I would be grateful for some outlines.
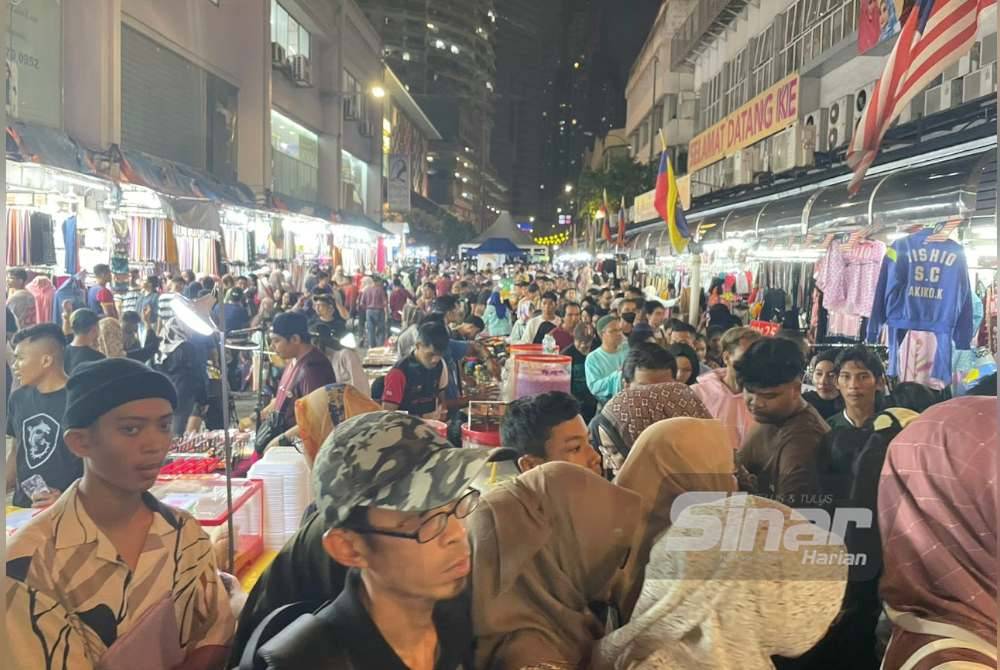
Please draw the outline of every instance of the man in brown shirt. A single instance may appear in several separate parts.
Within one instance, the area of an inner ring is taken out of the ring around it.
[[[806,365],[803,355],[796,342],[779,338],[765,338],[753,343],[735,365],[737,376],[749,409],[758,425],[749,433],[736,457],[742,488],[766,497],[771,497],[791,507],[812,507],[824,504],[819,486],[817,459],[822,438],[830,428],[820,415],[801,396],[801,382]]]

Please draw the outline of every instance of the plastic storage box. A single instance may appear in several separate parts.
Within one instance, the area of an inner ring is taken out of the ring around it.
[[[217,543],[219,537],[226,537],[228,509],[227,510],[225,477],[220,475],[179,475],[160,477],[150,491],[158,499],[165,504],[190,513]],[[232,479],[233,519],[235,539],[235,569],[237,573],[250,564],[262,553],[264,543],[263,486],[261,481],[253,479]],[[224,564],[218,567],[225,569]]]

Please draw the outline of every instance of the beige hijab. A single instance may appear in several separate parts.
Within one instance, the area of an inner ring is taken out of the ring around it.
[[[719,421],[713,419],[671,418],[652,424],[640,434],[615,480],[616,485],[639,493],[642,498],[642,516],[644,526],[635,561],[631,561],[621,580],[615,586],[614,596],[624,619],[628,619],[642,584],[644,567],[654,540],[670,526],[675,501],[683,494],[693,492],[731,493],[737,491],[733,452],[725,429]]]
[[[112,317],[101,318],[98,324],[99,328],[99,332],[97,344],[97,349],[108,358],[118,358],[125,357],[124,342],[124,335],[120,322],[116,319]]]
[[[839,563],[847,556],[841,539],[826,532],[786,506],[771,500],[739,494],[726,499],[688,507],[653,547],[641,595],[630,623],[600,640],[594,651],[593,670],[773,670],[772,655],[797,658],[821,640],[840,610],[846,585],[847,567]],[[704,548],[705,528],[736,528],[739,535],[722,533],[715,545]],[[738,550],[721,548],[731,539]],[[786,539],[795,534],[801,542],[797,545]],[[809,558],[821,554],[823,561]]]
[[[364,395],[354,387],[348,384],[337,383],[322,387],[295,401],[295,416],[307,461],[311,466],[321,446],[336,426],[350,418],[365,413],[381,409],[380,405]]]
[[[592,645],[603,633],[603,626],[587,607],[590,602],[608,600],[610,582],[629,558],[638,526],[640,497],[576,465],[556,461],[537,467],[487,492],[467,522],[473,550],[473,624],[478,643],[476,668],[495,670],[519,669],[549,663],[585,667]]]

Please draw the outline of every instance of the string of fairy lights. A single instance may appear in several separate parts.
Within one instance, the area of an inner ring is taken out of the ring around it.
[[[534,237],[534,242],[539,245],[546,246],[557,246],[566,243],[570,238],[570,232],[561,232],[544,236]]]

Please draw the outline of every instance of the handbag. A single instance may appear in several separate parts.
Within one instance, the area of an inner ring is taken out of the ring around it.
[[[280,410],[276,409],[262,421],[256,433],[254,447],[257,454],[262,456],[267,446],[276,438],[283,434],[287,429],[285,418]]]

